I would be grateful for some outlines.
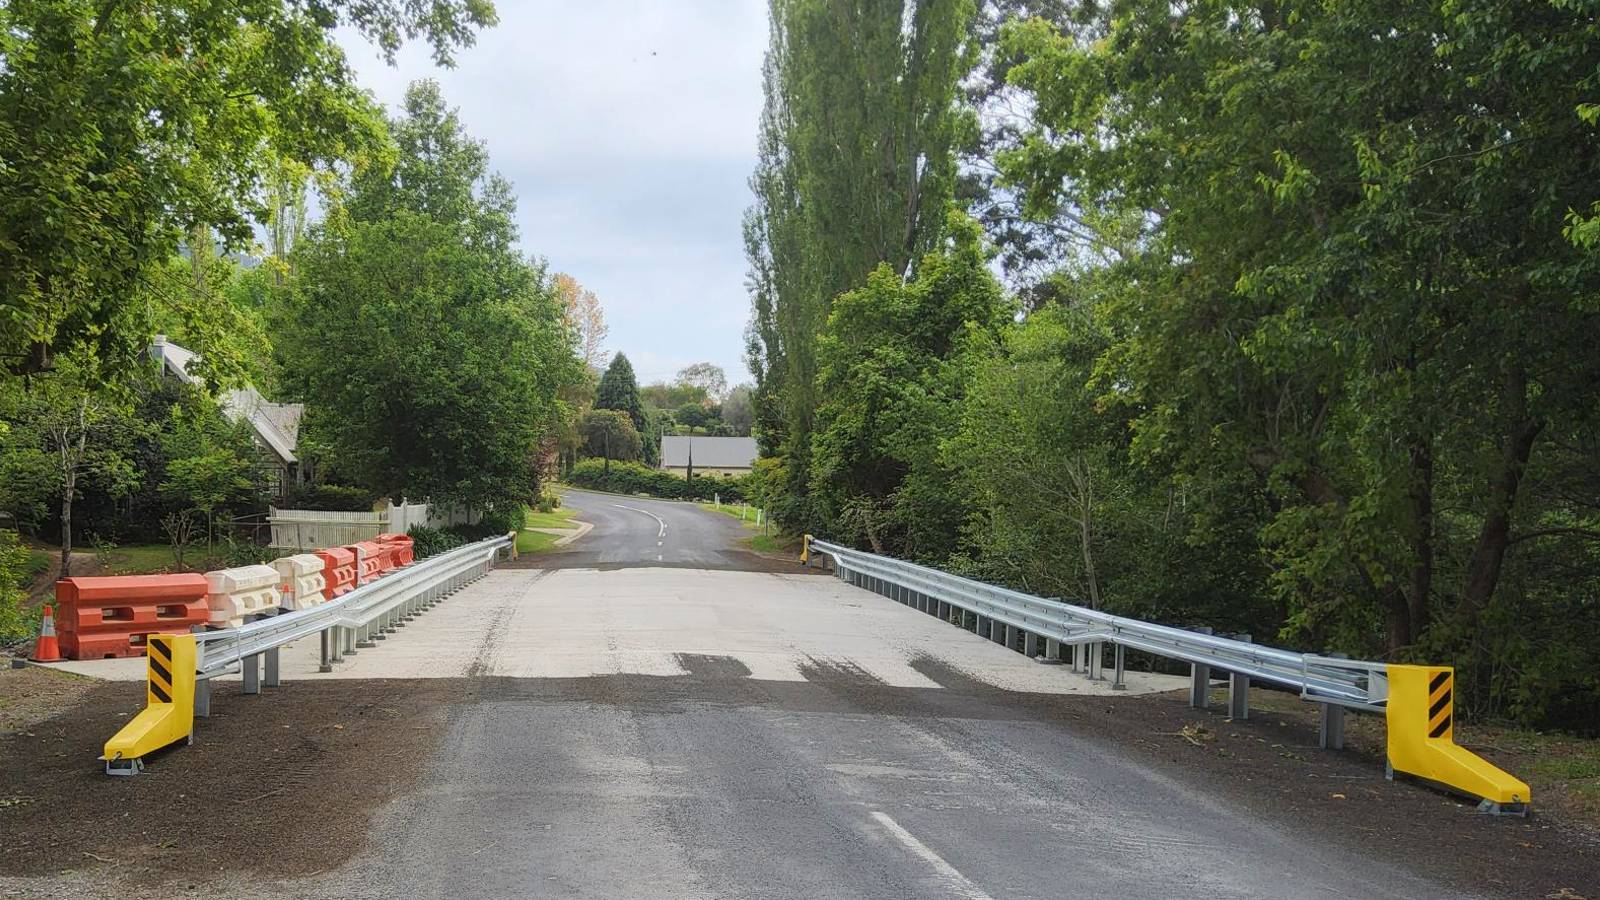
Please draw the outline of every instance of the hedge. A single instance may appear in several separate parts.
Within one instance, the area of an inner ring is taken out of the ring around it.
[[[749,488],[749,476],[728,477],[709,475],[686,479],[670,472],[651,468],[635,463],[612,461],[608,473],[603,459],[584,459],[575,464],[565,480],[574,486],[625,494],[643,494],[668,499],[683,499],[709,501],[718,495],[725,503],[746,501]]]

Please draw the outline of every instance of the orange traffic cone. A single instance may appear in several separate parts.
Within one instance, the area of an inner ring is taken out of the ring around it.
[[[31,659],[37,662],[46,662],[61,661],[62,657],[60,653],[51,606],[45,605],[43,609],[43,617],[39,636],[37,640],[35,651]]]

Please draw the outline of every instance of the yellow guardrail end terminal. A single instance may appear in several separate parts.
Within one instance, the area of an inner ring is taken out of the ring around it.
[[[107,774],[131,775],[143,770],[141,757],[192,735],[196,681],[196,643],[193,635],[152,635],[147,637],[147,707],[104,744],[104,753],[100,758],[105,761]]]
[[[800,557],[800,562],[805,565],[809,565],[810,545],[813,536],[809,534],[804,534],[802,542],[802,549]]]
[[[1390,664],[1387,668],[1389,693],[1386,711],[1389,767],[1394,771],[1416,776],[1479,798],[1499,812],[1525,813],[1532,799],[1529,785],[1456,744],[1453,738],[1453,669],[1448,667]]]

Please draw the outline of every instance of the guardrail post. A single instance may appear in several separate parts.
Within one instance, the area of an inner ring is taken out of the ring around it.
[[[1210,680],[1210,666],[1205,664],[1191,663],[1190,708],[1204,709],[1208,707]]]
[[[1321,720],[1319,732],[1319,746],[1323,749],[1344,749],[1344,726],[1345,710],[1343,706],[1335,704],[1325,703],[1321,705]]]
[[[1237,672],[1230,672],[1229,687],[1229,716],[1234,719],[1244,720],[1248,718],[1249,675]],[[1233,639],[1247,643],[1251,641],[1250,634],[1233,635]]]
[[[1032,632],[1024,632],[1024,655],[1031,659],[1037,655],[1038,649],[1038,637]]]
[[[1071,672],[1078,673],[1082,671],[1082,659],[1084,651],[1084,645],[1080,643],[1075,643],[1072,646]]]
[[[243,657],[241,661],[242,683],[242,693],[251,695],[260,693],[260,669],[258,655],[249,655]]]
[[[1056,660],[1061,659],[1061,645],[1058,640],[1051,638],[1046,638],[1045,654],[1046,658]]]
[[[1000,642],[1009,650],[1014,648],[1015,642],[1015,630],[1013,626],[1006,624],[1002,626]]]
[[[1086,677],[1093,682],[1103,680],[1103,643],[1097,641],[1087,645],[1088,659]]]
[[[195,715],[202,717],[209,717],[210,711],[211,683],[210,679],[197,679],[195,689]],[[206,647],[197,640],[197,652],[196,667],[201,667]],[[193,634],[202,634],[206,632],[206,627],[201,625],[193,625],[190,630]]]
[[[320,633],[320,656],[319,673],[329,673],[333,671],[331,649],[332,637],[330,629],[323,629]]]
[[[267,687],[277,687],[281,686],[279,662],[279,648],[274,647],[264,652],[264,670],[263,685]]]
[[[1120,644],[1114,644],[1114,678],[1111,686],[1113,690],[1126,690],[1126,685],[1124,681],[1125,669],[1125,647]]]

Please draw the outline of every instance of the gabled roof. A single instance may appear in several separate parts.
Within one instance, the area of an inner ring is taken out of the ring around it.
[[[303,413],[303,404],[282,404],[268,402],[252,385],[225,392],[219,399],[219,406],[231,421],[247,420],[258,439],[285,463],[295,463],[299,421]],[[157,335],[150,346],[150,354],[153,359],[162,363],[165,371],[187,384],[201,386],[201,379],[188,370],[189,364],[199,357],[193,351],[167,341],[164,335]]]
[[[661,466],[669,468],[687,467],[692,462],[695,467],[716,468],[752,468],[759,452],[755,438],[746,437],[686,436],[663,436],[661,446]]]

